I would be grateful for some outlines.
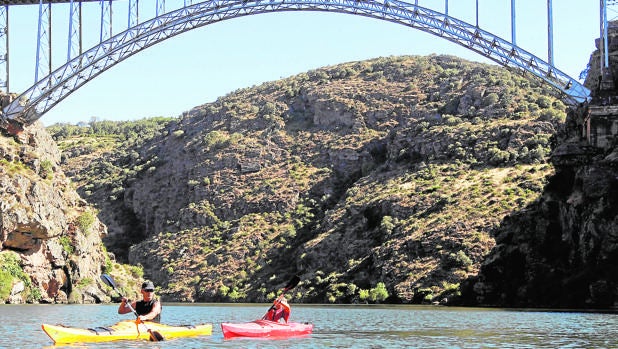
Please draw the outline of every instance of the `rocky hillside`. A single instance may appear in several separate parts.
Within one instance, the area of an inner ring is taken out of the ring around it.
[[[93,130],[106,124],[93,122],[82,131],[68,135],[66,127],[49,128],[65,152],[63,167],[69,171],[83,197],[98,206],[100,219],[113,230],[105,244],[121,259],[143,266],[146,276],[157,282],[164,299],[186,301],[265,301],[295,273],[303,278],[293,295],[293,302],[393,302],[397,303],[452,302],[458,299],[463,281],[474,280],[509,217],[536,204],[556,167],[547,161],[566,117],[565,106],[541,83],[516,76],[499,67],[474,63],[448,56],[423,57],[392,57],[336,65],[238,91],[193,109],[174,120],[162,122],[145,137],[135,137],[135,129],[109,137]]]
[[[19,137],[4,135],[0,137],[0,302],[19,303],[31,302],[62,303],[69,302],[86,303],[99,302],[106,298],[98,279],[103,267],[112,265],[101,242],[101,238],[106,232],[105,227],[97,218],[97,211],[80,198],[60,168],[60,153],[51,137],[39,124],[28,127]]]

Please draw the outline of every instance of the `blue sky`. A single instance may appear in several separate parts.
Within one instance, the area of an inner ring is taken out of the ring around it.
[[[490,63],[487,59],[458,45],[424,32],[397,24],[353,15],[318,12],[296,12],[253,15],[220,22],[187,32],[158,44],[127,59],[80,88],[44,115],[40,120],[46,125],[61,122],[75,123],[96,117],[101,120],[131,120],[155,116],[177,116],[195,106],[212,101],[235,90],[286,77],[328,65],[394,55],[450,54],[471,60]],[[599,1],[553,0],[554,30],[554,62],[559,69],[576,78],[585,69],[599,33]],[[38,5],[10,7],[10,91],[21,93],[34,83]],[[547,60],[546,0],[516,0],[517,45]],[[510,0],[480,0],[479,27],[510,41]],[[67,57],[68,6],[54,4],[53,9],[53,66],[60,66]],[[98,22],[99,4],[84,4],[84,51],[96,43],[98,26],[89,24]],[[450,0],[449,15],[475,24],[475,0]],[[114,1],[114,31],[126,29],[126,1]],[[155,0],[140,2],[140,20],[145,20],[152,17]],[[444,0],[419,0],[419,5],[443,11]],[[167,10],[173,9],[178,0],[167,0]]]

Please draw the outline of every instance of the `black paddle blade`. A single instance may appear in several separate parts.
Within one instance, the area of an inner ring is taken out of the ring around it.
[[[297,286],[300,281],[300,277],[296,275],[295,274],[292,278],[284,288],[284,291],[287,291]]]
[[[106,274],[103,274],[102,273],[101,278],[106,284],[114,289],[116,289],[116,286],[113,279],[110,275]]]
[[[148,330],[148,331],[150,334],[150,341],[155,341],[153,342],[161,341],[165,340],[163,336],[158,331]]]

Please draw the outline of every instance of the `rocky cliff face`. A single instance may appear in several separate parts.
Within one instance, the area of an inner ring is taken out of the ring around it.
[[[0,258],[0,302],[19,303],[30,302],[63,303],[69,302],[84,303],[100,302],[105,297],[100,287],[99,276],[106,262],[107,255],[100,238],[107,232],[96,216],[96,212],[83,200],[79,197],[59,166],[60,154],[55,143],[39,123],[27,127],[17,138],[5,134],[0,137]]]
[[[610,151],[593,150],[583,146],[568,146],[564,142],[552,158],[558,171],[549,181],[540,201],[506,218],[496,233],[496,246],[484,261],[478,278],[469,285],[472,289],[465,292],[468,304],[515,307],[580,308],[618,308],[618,153],[615,148]]]
[[[470,282],[465,293],[467,304],[516,307],[583,308],[618,308],[618,140],[609,136],[607,146],[603,149],[590,146],[582,136],[589,114],[588,105],[569,113],[564,133],[559,134],[559,144],[551,157],[556,169],[538,202],[506,218],[496,233],[496,246],[483,263],[479,276]],[[601,75],[599,50],[591,55],[586,86],[592,90],[592,105],[612,105],[616,103],[618,92],[615,88],[618,75],[618,63],[615,59],[618,48],[618,27],[616,21],[610,25],[610,70]],[[597,49],[600,43],[597,39]]]

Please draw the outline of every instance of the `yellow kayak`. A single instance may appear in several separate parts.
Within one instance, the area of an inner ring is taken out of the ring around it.
[[[172,326],[151,322],[137,324],[135,320],[125,320],[109,327],[83,328],[68,327],[61,325],[55,325],[43,324],[42,328],[49,337],[56,343],[95,342],[103,342],[119,340],[151,340],[151,335],[148,330],[159,333],[164,339],[195,336],[212,335],[212,324]]]

